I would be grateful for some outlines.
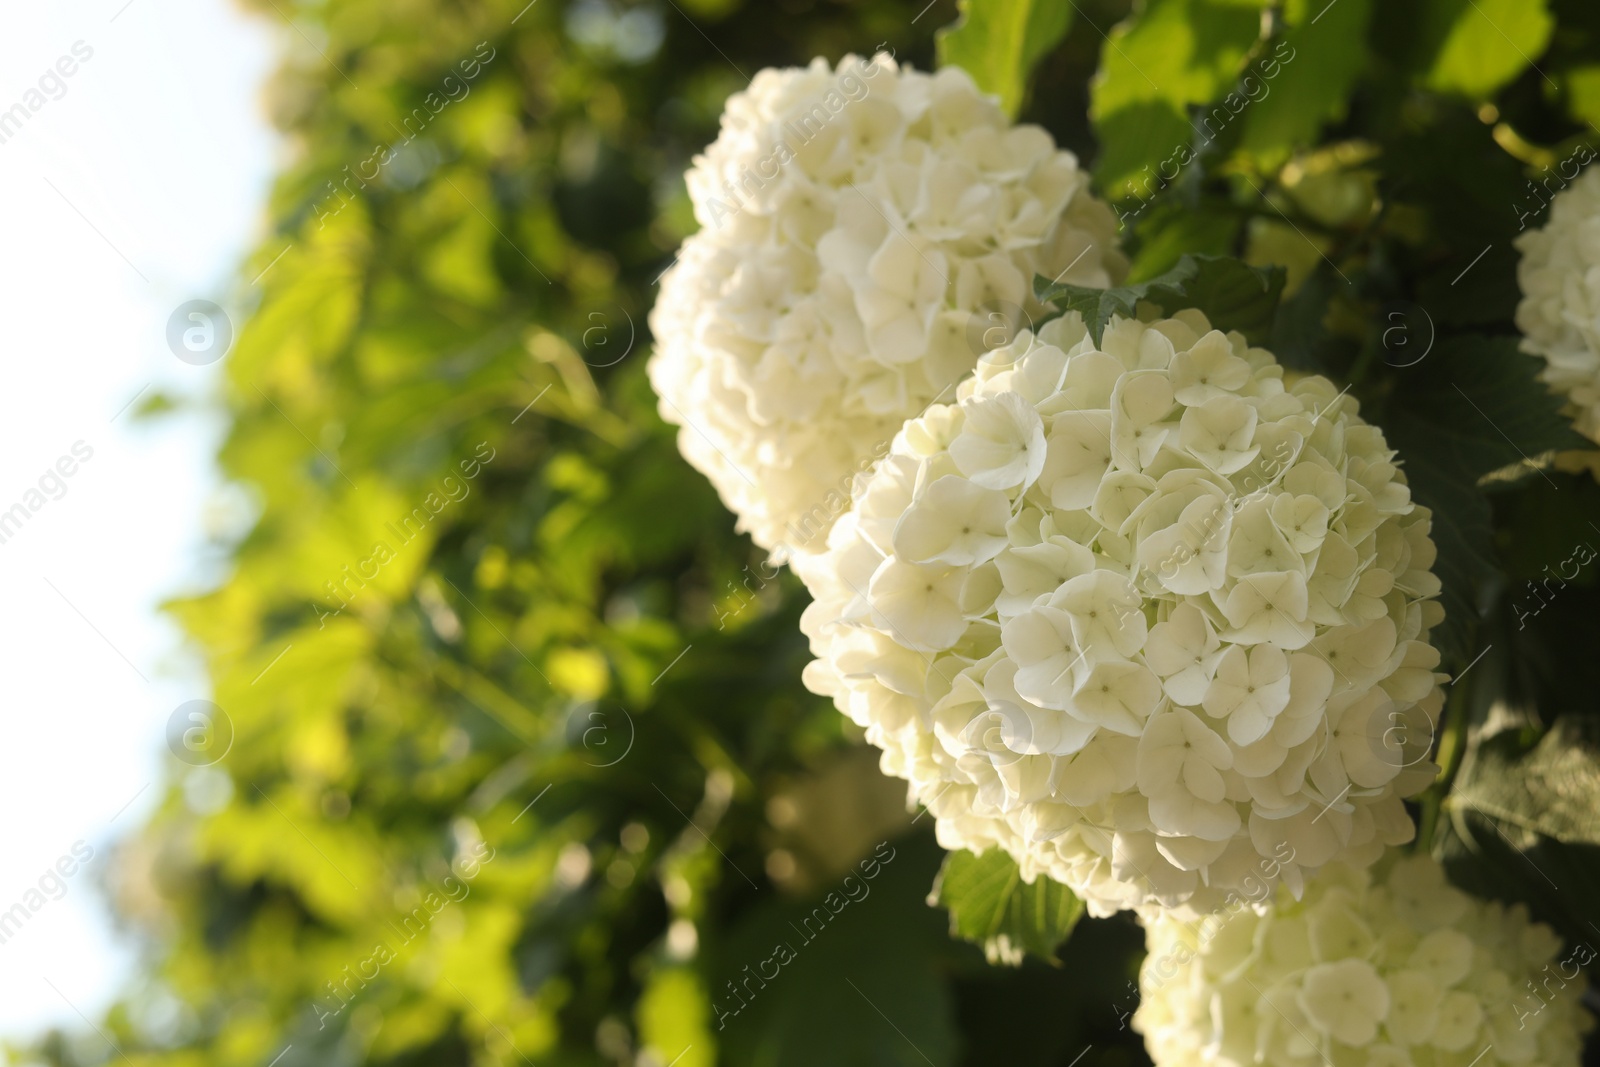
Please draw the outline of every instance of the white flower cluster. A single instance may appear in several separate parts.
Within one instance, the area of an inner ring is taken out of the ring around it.
[[[1550,927],[1529,921],[1526,909],[1477,900],[1447,884],[1442,868],[1429,857],[1417,856],[1389,860],[1370,873],[1334,864],[1311,881],[1299,902],[1281,889],[1262,915],[1247,910],[1212,923],[1188,924],[1171,917],[1146,917],[1148,955],[1140,971],[1141,1003],[1133,1022],[1158,1067],[1305,1067],[1323,1062],[1338,1067],[1492,1067],[1499,1064],[1578,1067],[1583,1035],[1594,1023],[1582,1006],[1581,956],[1555,961],[1562,943]]]
[[[648,367],[664,419],[680,426],[679,450],[714,483],[723,500],[762,548],[820,546],[830,524],[849,502],[851,481],[884,453],[901,424],[950,391],[998,336],[1038,309],[1030,290],[1036,273],[1087,286],[1113,285],[1124,271],[1111,210],[1089,194],[1087,173],[1038,126],[1010,126],[997,104],[956,67],[918,74],[881,55],[868,62],[849,56],[834,71],[820,58],[804,69],[764,70],[727,104],[720,135],[686,176],[701,231],[686,241],[649,319],[658,348]]]
[[[1217,911],[1260,874],[1298,890],[1304,874],[1338,858],[1363,866],[1414,833],[1402,802],[1434,777],[1427,755],[1442,697],[1428,630],[1441,619],[1428,510],[1416,505],[1381,436],[1325,378],[1307,376],[1288,386],[1273,356],[1190,311],[1156,322],[1114,319],[1097,346],[1074,312],[986,356],[949,403],[908,422],[828,538],[828,552],[794,562],[815,599],[801,621],[816,656],[804,679],[868,732],[888,773],[908,779],[947,849],[1004,847],[1030,881],[1042,873],[1071,886],[1095,914],[1154,904],[1192,914]]]
[[[1600,442],[1600,268],[1600,171],[1590,167],[1569,186],[1553,196],[1546,227],[1521,234],[1514,243],[1523,255],[1517,272],[1523,296],[1516,313],[1517,324],[1524,336],[1522,349],[1547,361],[1540,378],[1568,401],[1568,411],[1580,433]]]

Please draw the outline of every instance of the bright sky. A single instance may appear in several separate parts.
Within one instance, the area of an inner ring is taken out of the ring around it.
[[[196,366],[176,359],[166,342],[167,321],[179,304],[208,297],[227,307],[250,282],[235,282],[243,255],[263,231],[262,206],[279,147],[265,124],[259,93],[287,26],[248,18],[226,0],[85,0],[0,6],[0,118],[17,103],[38,105],[0,147],[0,516],[17,503],[37,506],[0,547],[0,646],[5,648],[4,743],[0,745],[0,918],[17,903],[45,901],[0,947],[0,1034],[18,1038],[43,1025],[97,1015],[133,975],[131,945],[117,940],[101,888],[115,840],[136,828],[158,798],[160,776],[175,763],[165,749],[166,720],[181,703],[210,696],[205,679],[156,605],[163,597],[198,586],[218,564],[202,550],[220,492],[212,458],[222,426],[216,416],[189,414],[146,425],[118,410],[157,391],[201,397],[212,393],[220,365]],[[45,873],[60,861],[71,870],[76,843],[94,857],[64,880]]]

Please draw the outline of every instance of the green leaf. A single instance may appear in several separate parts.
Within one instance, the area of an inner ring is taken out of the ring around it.
[[[186,402],[183,397],[161,391],[157,391],[152,393],[136,406],[131,414],[133,420],[138,421],[155,420],[165,415],[184,409]]]
[[[1469,336],[1439,342],[1422,361],[1399,372],[1396,392],[1380,418],[1389,445],[1397,450],[1415,499],[1433,511],[1433,538],[1440,554],[1434,569],[1444,586],[1441,598],[1447,617],[1433,638],[1447,659],[1465,662],[1481,587],[1498,574],[1489,502],[1479,484],[1485,476],[1516,464],[1526,476],[1552,451],[1583,447],[1583,441],[1559,412],[1559,403],[1535,377],[1537,361],[1518,351],[1516,338]]]
[[[1255,267],[1228,257],[1184,255],[1172,269],[1146,282],[1104,290],[1054,282],[1039,276],[1034,283],[1039,302],[1053,304],[1064,312],[1080,312],[1097,345],[1112,316],[1132,317],[1139,301],[1153,302],[1167,315],[1189,307],[1204,312],[1215,328],[1240,331],[1258,344],[1268,333],[1285,283],[1285,273],[1280,267]]]
[[[1465,806],[1522,831],[1568,843],[1600,844],[1600,808],[1594,801],[1600,794],[1600,741],[1593,724],[1574,718],[1561,719],[1530,751],[1518,752],[1515,731],[1501,732],[1477,750],[1469,777],[1466,773],[1451,794],[1448,807]]]
[[[1182,108],[1166,101],[1151,100],[1134,103],[1095,120],[1095,130],[1102,148],[1095,162],[1095,180],[1110,200],[1146,202],[1165,189],[1166,172],[1185,167],[1186,152],[1194,136],[1190,123]]]
[[[667,966],[652,973],[645,985],[635,1010],[642,1048],[654,1049],[664,1062],[676,1055],[675,1067],[715,1067],[716,1043],[710,1028],[710,998],[698,973],[689,967]]]
[[[1275,266],[1253,266],[1236,259],[1221,257],[1191,257],[1196,269],[1194,274],[1181,289],[1169,296],[1159,292],[1153,296],[1168,314],[1186,307],[1196,308],[1204,312],[1217,329],[1238,330],[1254,341],[1262,341],[1268,334],[1285,285],[1286,274],[1283,268]]]
[[[1518,730],[1503,731],[1471,751],[1445,806],[1454,832],[1443,841],[1441,851],[1455,881],[1467,890],[1502,901],[1527,903],[1535,917],[1556,925],[1570,938],[1593,937],[1592,903],[1600,897],[1600,813],[1593,800],[1600,791],[1600,724],[1592,719],[1562,718],[1532,749],[1525,746]]]
[[[1145,950],[1144,932],[1129,912],[1107,920],[1081,923],[1050,963],[1030,958],[1020,967],[993,967],[967,945],[950,941],[941,929],[953,957],[952,966],[960,977],[962,1035],[966,1050],[1004,1049],[1003,1058],[986,1059],[968,1054],[965,1064],[1003,1062],[1004,1067],[1066,1067],[1092,1042],[1098,1051],[1112,1047],[1104,1041],[1108,1033],[1129,1034],[1126,1020],[1136,1005],[1137,975]],[[1127,1052],[1109,1051],[1100,1064],[1130,1066],[1148,1063],[1141,1047],[1130,1047]],[[1086,1005],[1080,1019],[1062,1017],[1061,1005]],[[1052,1019],[1051,1025],[1017,1026],[1017,1019]],[[1083,1056],[1076,1067],[1090,1067],[1093,1054]]]
[[[1145,167],[1155,167],[1195,139],[1186,108],[1218,99],[1234,84],[1245,58],[1260,36],[1261,12],[1250,7],[1197,0],[1150,0],[1138,14],[1111,30],[1102,53],[1101,74],[1091,87],[1090,113],[1102,148],[1095,167],[1100,186],[1114,197],[1135,194],[1148,197],[1154,178],[1135,179]]]
[[[1560,412],[1561,401],[1536,379],[1540,361],[1519,351],[1516,337],[1463,336],[1439,342],[1423,360],[1401,373],[1394,406],[1402,412],[1400,420],[1425,424],[1428,452],[1450,457],[1460,469],[1476,478],[1519,463],[1528,474],[1551,452],[1589,447]]]
[[[1421,72],[1421,83],[1434,91],[1459,93],[1475,99],[1488,97],[1515,78],[1531,64],[1536,63],[1549,42],[1554,24],[1545,0],[1425,0],[1420,20],[1424,61]]]
[[[1568,585],[1594,589],[1600,577],[1600,567],[1579,562],[1574,573],[1566,565],[1576,546],[1600,543],[1600,486],[1587,471],[1575,474],[1560,469],[1547,472],[1550,478],[1526,478],[1518,485],[1492,494],[1500,537],[1498,544],[1507,575],[1515,581],[1553,579]]]
[[[1309,373],[1326,373],[1332,355],[1338,348],[1339,340],[1333,337],[1324,324],[1329,314],[1330,304],[1340,284],[1330,263],[1320,261],[1298,288],[1282,301],[1275,317],[1268,347],[1286,368]]]
[[[1347,111],[1349,94],[1365,66],[1368,52],[1364,45],[1373,0],[1294,0],[1286,6],[1285,20],[1291,28],[1257,66],[1261,96],[1246,111],[1241,150],[1255,157],[1259,166],[1269,169],[1282,165],[1295,149],[1313,143],[1323,123],[1341,120]]]
[[[718,1062],[776,1067],[812,1067],[823,1064],[857,1067],[952,1067],[958,1061],[959,1034],[950,977],[940,958],[951,948],[936,914],[916,904],[941,860],[930,835],[910,835],[873,851],[878,865],[862,867],[804,899],[767,894],[707,948],[712,1029],[720,1044]]]
[[[1040,302],[1051,302],[1065,313],[1076,312],[1081,315],[1091,335],[1098,344],[1108,323],[1113,316],[1132,317],[1137,302],[1154,282],[1107,289],[1100,289],[1055,283],[1039,284],[1046,281],[1042,275],[1035,279]]]
[[[1523,164],[1497,145],[1493,131],[1470,108],[1458,105],[1443,109],[1434,123],[1409,125],[1384,147],[1384,199],[1392,206],[1388,213],[1402,217],[1418,211],[1444,247],[1418,265],[1413,297],[1436,323],[1469,329],[1502,328],[1512,322],[1519,296],[1516,274],[1518,255],[1512,242],[1527,224],[1520,218],[1541,201],[1531,193]],[[1459,165],[1461,160],[1473,160],[1471,168]]]
[[[1192,210],[1180,197],[1171,197],[1149,204],[1148,208],[1138,212],[1138,245],[1129,267],[1128,281],[1148,280],[1174,267],[1185,254],[1226,255],[1237,245],[1240,226],[1238,217],[1228,212]],[[1199,171],[1201,164],[1194,163],[1190,173]]]
[[[1058,945],[1065,940],[1083,914],[1083,904],[1064,886],[1042,875],[1030,885],[1023,882],[1017,865],[1002,849],[994,848],[981,855],[961,850],[948,854],[927,902],[932,906],[943,906],[949,911],[951,935],[981,945],[989,962],[1020,965],[1027,952],[1052,961]]]
[[[1074,7],[1054,0],[985,0],[979,5],[970,0],[961,0],[958,6],[961,16],[957,22],[937,33],[938,62],[942,66],[958,66],[969,72],[982,90],[998,95],[1005,112],[1014,118],[1023,104],[1030,74],[1039,61],[1063,39],[1071,24]]]
[[[1567,72],[1565,80],[1569,112],[1583,124],[1593,126],[1600,121],[1600,65],[1587,65]]]
[[[1427,425],[1386,422],[1384,427],[1387,443],[1397,450],[1414,499],[1433,511],[1431,535],[1438,553],[1433,569],[1443,585],[1439,599],[1446,613],[1443,622],[1431,632],[1430,639],[1448,663],[1465,665],[1471,655],[1473,628],[1479,616],[1479,589],[1499,572],[1494,552],[1490,504],[1472,476],[1464,471],[1447,452],[1436,451],[1430,429]]]
[[[1565,715],[1600,715],[1592,694],[1600,691],[1600,658],[1593,655],[1593,621],[1600,613],[1600,562],[1595,562],[1600,540],[1600,487],[1586,470],[1581,474],[1551,472],[1553,485],[1535,477],[1491,496],[1497,530],[1496,542],[1507,583],[1489,615],[1479,644],[1494,648],[1474,670],[1473,689],[1492,696],[1500,706],[1531,721],[1549,724]]]

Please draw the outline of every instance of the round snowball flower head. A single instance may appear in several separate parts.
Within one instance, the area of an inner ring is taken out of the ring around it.
[[[1581,971],[1596,955],[1587,945],[1566,952],[1550,927],[1529,921],[1526,909],[1478,900],[1447,884],[1442,868],[1431,857],[1392,855],[1369,872],[1334,863],[1311,880],[1299,901],[1281,887],[1264,910],[1240,907],[1191,923],[1169,916],[1146,916],[1148,954],[1140,970],[1141,1004],[1132,1021],[1158,1067],[1305,1067],[1321,1063],[1344,1067],[1490,1067],[1502,1064],[1578,1067],[1583,1036],[1594,1023],[1580,1002],[1588,979]]]
[[[1546,227],[1525,232],[1515,242],[1522,256],[1517,273],[1523,296],[1516,313],[1517,324],[1524,336],[1522,349],[1546,361],[1540,378],[1567,400],[1567,410],[1580,433],[1600,442],[1600,269],[1600,193],[1600,172],[1591,167],[1553,197]]]
[[[1030,295],[1036,273],[1087,286],[1113,285],[1125,270],[1111,210],[1088,192],[1088,174],[1038,126],[1009,124],[999,106],[956,67],[929,74],[902,68],[882,53],[870,61],[848,56],[835,69],[819,58],[806,68],[766,69],[728,102],[719,135],[686,176],[700,231],[687,240],[665,277],[650,321],[657,349],[648,367],[664,419],[679,426],[679,450],[710,479],[745,531],[763,548],[820,549],[830,525],[849,503],[853,478],[882,456],[903,422],[952,392],[980,356],[1040,310]]]
[[[882,766],[934,813],[944,848],[1005,848],[1029,880],[1044,874],[1070,886],[1096,915],[1152,905],[1197,914],[1221,909],[1246,885],[1284,881],[1297,891],[1306,873],[1337,859],[1364,865],[1414,833],[1401,799],[1422,790],[1437,770],[1427,759],[1442,695],[1428,632],[1441,618],[1428,510],[1415,504],[1380,432],[1360,419],[1355,400],[1318,376],[1288,384],[1272,355],[1190,311],[1156,322],[1114,319],[1097,345],[1074,312],[985,356],[953,399],[908,422],[829,535],[826,552],[794,561],[815,599],[801,620],[816,658],[804,676],[883,748]]]

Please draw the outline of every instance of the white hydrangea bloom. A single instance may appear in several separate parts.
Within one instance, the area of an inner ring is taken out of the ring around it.
[[[910,780],[912,796],[933,811],[944,848],[1006,848],[1030,881],[1042,873],[1072,887],[1096,914],[1152,904],[1196,914],[1218,910],[1259,877],[1300,888],[1304,875],[1337,858],[1362,866],[1414,833],[1401,799],[1422,790],[1437,770],[1427,759],[1442,695],[1428,631],[1441,620],[1428,509],[1415,505],[1379,431],[1358,418],[1356,402],[1319,376],[1287,384],[1273,356],[1190,311],[1162,321],[1113,320],[1097,347],[1074,312],[986,356],[949,403],[907,423],[829,536],[827,552],[796,558],[795,568],[816,598],[801,620],[817,659],[805,672],[808,687],[833,699],[884,751],[884,771]]]
[[[1589,167],[1569,186],[1553,196],[1546,226],[1520,234],[1515,243],[1522,255],[1517,274],[1523,296],[1516,313],[1516,322],[1523,335],[1522,350],[1546,360],[1540,379],[1568,400],[1568,410],[1579,432],[1600,442],[1600,268],[1600,171]]]
[[[1596,954],[1585,946],[1562,955],[1560,940],[1548,926],[1529,921],[1526,909],[1478,900],[1448,885],[1442,868],[1429,857],[1392,855],[1369,872],[1334,863],[1309,881],[1299,901],[1282,886],[1264,910],[1242,907],[1195,922],[1146,914],[1148,954],[1140,970],[1141,1003],[1132,1020],[1158,1067],[1303,1067],[1323,1063],[1344,1067],[1491,1067],[1502,1064],[1578,1067],[1583,1036],[1594,1023],[1580,1002],[1588,980],[1581,970]]]
[[[719,135],[686,177],[701,230],[686,242],[665,277],[650,322],[658,347],[648,367],[664,419],[681,427],[678,444],[760,546],[820,547],[833,520],[848,505],[853,478],[883,456],[900,425],[938,398],[946,399],[983,352],[1008,338],[1017,318],[1040,311],[1030,294],[1036,273],[1087,286],[1111,286],[1125,271],[1112,211],[1088,192],[1088,175],[1036,125],[1010,125],[994,98],[981,94],[964,70],[918,73],[881,54],[869,62],[848,56],[834,70],[819,58],[806,68],[767,69],[729,100]]]

